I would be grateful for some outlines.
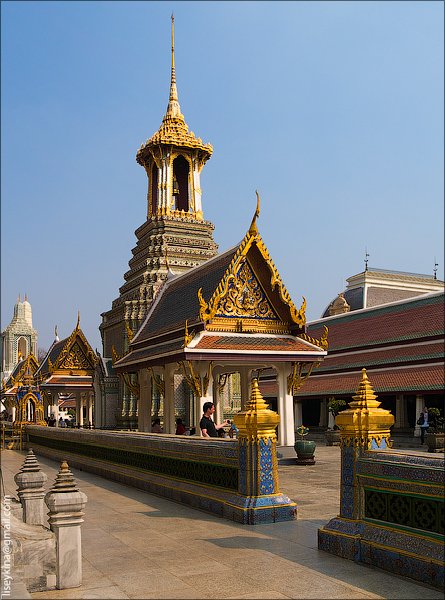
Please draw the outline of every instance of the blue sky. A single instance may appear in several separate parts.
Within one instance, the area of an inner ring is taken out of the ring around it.
[[[259,230],[296,305],[306,296],[308,319],[318,318],[332,298],[345,287],[346,278],[363,270],[366,247],[371,267],[432,274],[436,256],[439,279],[443,279],[444,47],[443,2],[1,2],[2,179],[2,329],[9,323],[18,294],[28,293],[41,347],[49,348],[56,323],[61,337],[72,333],[80,309],[82,328],[93,347],[101,350],[99,330],[100,316],[117,296],[135,243],[134,230],[145,221],[147,182],[145,172],[134,160],[138,147],[158,129],[167,105],[170,73],[170,13],[175,13],[177,83],[182,111],[191,130],[215,148],[202,174],[204,216],[215,224],[215,238],[221,252],[242,240],[255,210],[255,188],[262,196]]]

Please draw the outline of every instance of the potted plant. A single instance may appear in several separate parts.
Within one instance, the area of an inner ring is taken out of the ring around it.
[[[340,432],[338,426],[334,424],[334,426],[332,429],[328,428],[325,433],[326,443],[329,446],[340,445]],[[330,397],[328,401],[328,411],[333,415],[334,419],[344,406],[346,406],[346,401],[340,398]]]
[[[444,443],[445,437],[444,426],[445,420],[439,408],[429,408],[428,411],[430,425],[427,431],[425,440],[428,448],[428,452],[444,452]]]
[[[297,454],[297,458],[296,460],[297,464],[305,465],[310,464],[315,464],[315,460],[314,455],[316,445],[314,441],[308,440],[304,440],[304,436],[306,436],[309,432],[309,428],[302,425],[296,429],[296,433],[301,437],[295,441],[294,447]]]

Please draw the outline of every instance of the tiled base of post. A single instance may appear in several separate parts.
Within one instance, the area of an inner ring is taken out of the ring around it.
[[[404,577],[408,577],[440,589],[444,588],[444,555],[443,540],[429,539],[420,535],[415,536],[407,532],[372,525],[368,523],[350,521],[339,517],[333,519],[324,527],[318,530],[318,548],[322,550],[338,556],[383,569]]]
[[[297,515],[297,504],[284,494],[279,494],[268,496],[253,497],[239,496],[234,498],[232,503],[224,508],[225,517],[241,523],[253,525],[294,520]]]

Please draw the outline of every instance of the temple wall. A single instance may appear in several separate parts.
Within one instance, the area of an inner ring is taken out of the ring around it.
[[[56,460],[67,460],[71,466],[168,498],[240,523],[252,524],[291,520],[296,517],[296,504],[278,490],[272,492],[243,492],[241,483],[257,466],[256,462],[260,460],[261,470],[260,478],[264,475],[265,481],[274,480],[278,489],[278,477],[276,472],[276,462],[269,455],[263,456],[266,451],[271,452],[271,448],[258,441],[256,453],[252,452],[247,459],[240,457],[238,449],[239,440],[225,439],[209,439],[168,434],[153,434],[137,432],[116,432],[96,430],[76,430],[31,426],[26,427],[27,445],[37,454]],[[268,465],[275,470],[273,477],[268,471]]]
[[[318,548],[339,556],[387,570],[400,575],[412,578],[436,587],[444,588],[444,489],[445,477],[443,457],[422,455],[391,450],[364,450],[359,452],[358,459],[354,459],[354,447],[342,446],[342,486],[340,514],[319,531]]]

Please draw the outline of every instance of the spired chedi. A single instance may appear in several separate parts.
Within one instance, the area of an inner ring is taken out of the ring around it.
[[[212,154],[213,146],[204,142],[189,130],[179,104],[176,82],[174,39],[174,19],[172,15],[171,79],[169,99],[166,112],[158,131],[141,146],[136,155],[137,162],[144,167],[148,177],[147,219],[136,231],[137,242],[129,262],[129,269],[124,276],[125,282],[119,290],[119,297],[112,302],[112,308],[102,314],[100,329],[103,342],[103,358],[100,364],[100,389],[96,389],[101,395],[101,421],[99,425],[106,426],[137,427],[137,384],[128,376],[125,381],[114,376],[110,363],[127,352],[129,342],[142,323],[152,302],[166,278],[169,268],[179,273],[201,264],[216,254],[217,246],[213,239],[213,224],[204,220],[200,176],[203,167]]]

